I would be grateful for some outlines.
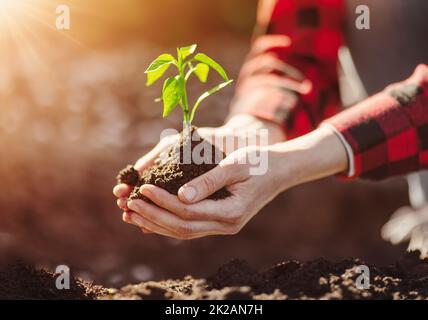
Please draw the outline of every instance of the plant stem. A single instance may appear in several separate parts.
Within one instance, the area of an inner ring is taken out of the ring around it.
[[[190,117],[190,114],[188,102],[187,92],[186,88],[186,84],[184,78],[183,79],[183,111],[184,121],[189,123],[189,125],[191,121]]]
[[[181,105],[183,113],[184,124],[187,124],[185,125],[184,125],[183,129],[187,129],[186,127],[190,128],[191,124],[190,110],[189,109],[187,93],[186,85],[186,81],[184,72],[185,66],[182,62],[180,58],[179,61],[179,73],[181,81],[183,93],[182,101]]]

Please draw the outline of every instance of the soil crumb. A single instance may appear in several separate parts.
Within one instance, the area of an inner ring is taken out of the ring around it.
[[[163,188],[172,194],[177,195],[181,186],[199,176],[213,169],[225,157],[224,153],[212,144],[198,135],[196,126],[192,128],[189,134],[181,132],[179,142],[171,146],[164,157],[162,154],[158,159],[155,160],[154,165],[147,169],[139,176],[137,171],[130,165],[121,171],[117,177],[118,183],[125,183],[135,187],[130,196],[130,199],[138,199],[149,200],[139,193],[139,188],[144,184],[151,184]],[[222,188],[210,196],[209,199],[218,200],[226,198],[232,194],[226,188]],[[193,155],[198,155],[203,161],[201,164],[195,164]]]
[[[15,300],[15,299],[26,300],[91,300],[101,295],[105,295],[108,291],[100,286],[97,286],[74,277],[70,276],[70,289],[59,290],[56,286],[56,280],[59,275],[41,269],[37,269],[21,261],[7,263],[0,267],[0,299]]]
[[[127,184],[132,186],[136,186],[137,185],[140,178],[138,171],[131,165],[128,165],[128,166],[120,171],[117,177],[117,179],[118,183],[122,183]]]

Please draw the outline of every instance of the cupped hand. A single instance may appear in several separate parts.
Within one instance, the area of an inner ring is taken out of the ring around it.
[[[143,229],[166,236],[179,239],[191,239],[211,235],[224,235],[235,234],[240,231],[247,222],[264,206],[274,198],[284,187],[284,181],[288,180],[282,178],[287,170],[276,167],[273,153],[269,154],[269,160],[273,160],[266,173],[262,175],[251,175],[252,165],[246,164],[251,156],[258,156],[263,152],[269,153],[268,147],[258,147],[254,146],[239,149],[227,156],[217,167],[180,188],[178,196],[173,195],[162,189],[152,185],[145,185],[140,188],[140,192],[155,204],[139,200],[128,201],[128,208],[133,211],[124,213],[124,220]],[[232,196],[222,200],[203,200],[226,185]]]
[[[135,162],[134,168],[141,173],[142,172],[149,167],[154,164],[155,160],[162,155],[162,153],[166,152],[171,145],[175,143],[179,140],[179,135],[172,135],[163,138],[154,148],[142,157]],[[113,193],[117,198],[117,204],[119,208],[125,211],[129,210],[127,206],[127,200],[133,189],[133,186],[121,183],[117,185],[113,188]]]

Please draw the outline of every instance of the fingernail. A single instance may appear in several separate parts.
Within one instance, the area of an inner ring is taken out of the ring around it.
[[[144,185],[140,187],[139,192],[144,195],[146,196],[150,196],[150,190],[146,189],[148,188],[146,187]]]
[[[121,190],[121,185],[116,185],[113,189],[113,193],[116,197],[119,193],[120,188]]]
[[[197,196],[197,192],[195,188],[188,186],[183,188],[183,196],[189,201],[193,201],[196,197]]]
[[[131,215],[131,219],[132,223],[138,225],[139,227],[143,227],[144,226],[143,223],[142,219],[138,216],[138,215],[135,214]]]
[[[127,223],[130,223],[130,217],[131,215],[129,213],[125,212],[123,212],[122,217],[123,221]]]

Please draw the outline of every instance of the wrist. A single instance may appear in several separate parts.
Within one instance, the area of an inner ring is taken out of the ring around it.
[[[341,141],[331,129],[327,127],[321,127],[301,137],[286,142],[273,145],[269,147],[273,158],[271,163],[274,168],[273,170],[282,182],[281,186],[283,190],[287,189],[296,185],[315,180],[342,172],[347,170],[348,164],[348,160],[346,150]]]

